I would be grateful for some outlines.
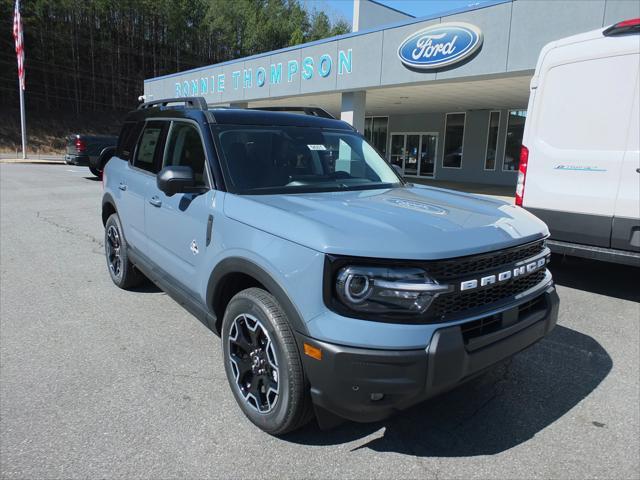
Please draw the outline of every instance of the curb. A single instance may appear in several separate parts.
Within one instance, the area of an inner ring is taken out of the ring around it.
[[[0,164],[58,164],[65,164],[65,160],[50,160],[28,159],[0,159]]]

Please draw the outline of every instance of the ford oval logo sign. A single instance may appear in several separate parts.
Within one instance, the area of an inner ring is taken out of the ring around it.
[[[475,26],[467,23],[456,22],[433,25],[412,34],[403,41],[398,50],[398,55],[403,64],[409,68],[423,70],[434,70],[449,66],[459,62],[473,54],[482,44],[483,39],[481,31]]]

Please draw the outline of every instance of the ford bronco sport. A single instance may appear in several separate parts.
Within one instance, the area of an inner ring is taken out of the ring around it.
[[[338,418],[364,422],[379,420],[453,387],[543,338],[555,326],[559,300],[547,266],[550,254],[545,242],[547,226],[523,209],[493,199],[405,183],[357,131],[319,109],[209,109],[202,97],[163,100],[143,104],[126,118],[113,159],[105,166],[102,208],[107,266],[113,282],[122,289],[137,285],[143,273],[221,337],[225,371],[235,399],[246,416],[262,430],[277,435],[299,428],[315,415],[322,427],[332,426]]]

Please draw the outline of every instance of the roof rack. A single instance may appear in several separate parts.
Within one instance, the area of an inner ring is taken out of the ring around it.
[[[289,106],[276,106],[272,107],[252,107],[248,109],[254,110],[258,110],[280,112],[300,112],[306,115],[319,117],[331,119],[335,119],[335,117],[325,110],[319,107],[311,107]]]
[[[183,103],[185,108],[192,109],[207,111],[209,107],[204,97],[182,97],[180,98],[175,98],[156,100],[140,104],[136,109],[141,110],[146,109],[158,106],[159,107],[166,107],[170,103]]]

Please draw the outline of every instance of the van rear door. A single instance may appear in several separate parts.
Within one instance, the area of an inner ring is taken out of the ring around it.
[[[632,103],[632,109],[629,121],[627,147],[621,168],[620,180],[614,215],[611,239],[611,248],[640,252],[640,103],[639,99],[640,93],[640,77],[637,75],[634,99]],[[640,64],[640,54],[636,56],[636,64]]]
[[[580,41],[548,49],[538,67],[537,92],[531,102],[523,143],[529,150],[528,166],[523,206],[547,223],[554,239],[568,242],[606,247],[610,247],[611,231],[623,158],[625,153],[629,119],[631,114],[632,100],[638,76],[638,57],[630,52],[637,52],[633,37],[604,38],[600,33]]]

